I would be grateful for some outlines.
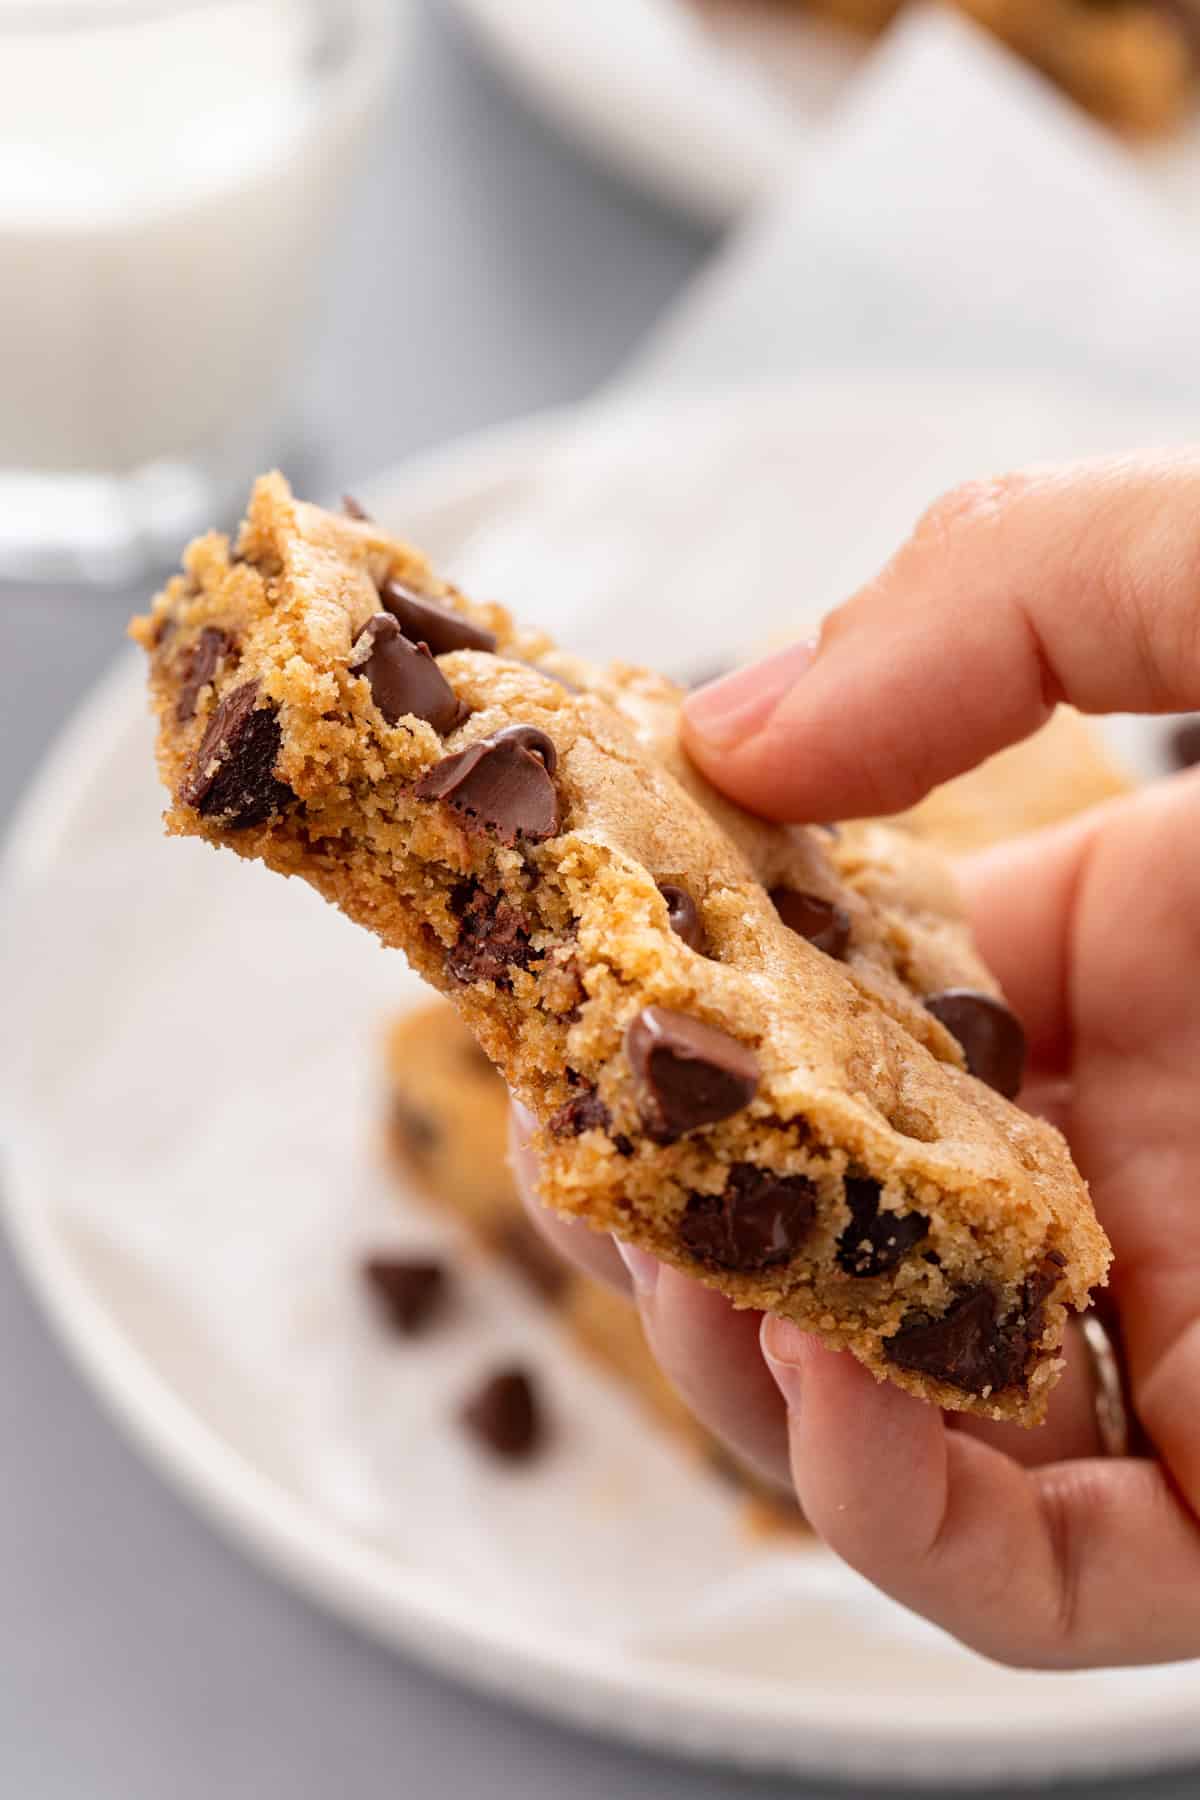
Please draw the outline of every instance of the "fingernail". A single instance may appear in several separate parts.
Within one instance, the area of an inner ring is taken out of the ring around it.
[[[815,1340],[790,1321],[766,1314],[760,1330],[760,1345],[764,1359],[789,1409],[797,1412],[802,1401],[805,1365],[812,1351]]]
[[[649,1299],[654,1295],[661,1267],[658,1259],[638,1247],[614,1238],[616,1248],[630,1275],[638,1298]]]
[[[691,729],[714,749],[727,751],[759,732],[781,700],[813,662],[818,645],[815,638],[789,646],[746,669],[737,671],[701,688],[687,698],[685,709]]]

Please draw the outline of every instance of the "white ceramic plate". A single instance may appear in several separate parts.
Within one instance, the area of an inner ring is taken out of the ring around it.
[[[721,32],[710,30],[689,0],[605,0],[605,5],[580,5],[578,0],[453,0],[477,38],[525,96],[576,140],[673,205],[708,222],[722,223],[740,214],[803,154],[804,145],[863,60],[842,34],[803,18],[787,18],[776,0],[703,0]],[[1200,127],[1200,122],[1139,154],[1146,172],[1166,200],[1193,221],[1200,215]]]
[[[552,1324],[493,1271],[465,1269],[466,1302],[438,1341],[400,1349],[377,1330],[356,1289],[354,1259],[368,1243],[443,1244],[449,1235],[393,1189],[374,1152],[373,1030],[388,1012],[414,998],[412,979],[306,891],[195,844],[162,842],[139,670],[123,663],[99,688],[55,749],[18,819],[5,859],[7,1204],[10,1231],[29,1278],[83,1371],[157,1466],[267,1565],[347,1619],[449,1673],[559,1718],[692,1756],[877,1780],[978,1783],[1158,1766],[1200,1755],[1200,1666],[1067,1677],[1018,1674],[984,1663],[881,1599],[816,1547],[745,1542],[730,1495],[685,1464],[612,1385],[565,1353]],[[548,462],[563,463],[565,422],[548,420],[503,433],[378,483],[366,502],[452,565],[465,540],[528,500]],[[784,415],[817,518],[845,479],[836,442],[904,445],[917,386],[832,380],[805,393],[704,403],[744,458],[757,435],[775,458]],[[519,1477],[482,1467],[451,1422],[452,1407],[481,1367],[516,1348],[544,1370],[560,1430],[547,1462]],[[1009,408],[1008,432],[1027,437],[1033,415],[1009,388],[940,394],[921,383],[922,419],[971,420]],[[686,420],[628,416],[605,455],[699,431],[701,406]]]

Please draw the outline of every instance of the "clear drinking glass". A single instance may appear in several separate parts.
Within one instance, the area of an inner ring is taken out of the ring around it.
[[[254,469],[271,458],[286,411],[286,390],[332,220],[390,68],[396,0],[0,0],[0,575],[128,581],[199,525],[224,515]]]

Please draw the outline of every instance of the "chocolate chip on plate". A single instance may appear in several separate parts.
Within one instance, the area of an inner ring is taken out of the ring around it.
[[[468,708],[458,699],[427,647],[409,641],[392,615],[385,612],[371,617],[356,641],[349,672],[367,678],[375,704],[391,726],[406,716],[414,716],[428,723],[443,736],[468,717]]]
[[[1171,758],[1176,768],[1181,770],[1200,765],[1200,715],[1174,725],[1169,735],[1168,744]]]
[[[203,816],[216,819],[227,829],[244,829],[263,823],[296,797],[290,788],[273,775],[282,735],[275,706],[256,707],[260,683],[253,679],[226,695],[212,716],[178,795],[181,803],[195,807]]]
[[[180,683],[175,712],[176,722],[185,723],[193,717],[200,691],[215,679],[225,658],[234,649],[234,641],[228,633],[218,627],[205,626],[191,645],[181,655],[177,672]]]
[[[413,1260],[385,1255],[373,1255],[363,1262],[363,1276],[389,1323],[403,1335],[414,1336],[423,1331],[443,1308],[447,1297],[446,1272],[440,1263],[428,1260]]]
[[[540,1447],[545,1437],[544,1419],[532,1378],[518,1366],[494,1373],[462,1409],[462,1423],[493,1455],[508,1462],[529,1459]]]
[[[396,618],[405,636],[415,642],[424,642],[435,656],[462,649],[495,652],[497,641],[495,635],[459,614],[416,592],[397,580],[388,578],[380,588],[380,600],[385,609]]]
[[[880,1208],[881,1185],[870,1177],[851,1177],[845,1179],[845,1199],[852,1216],[838,1241],[836,1260],[845,1273],[861,1278],[874,1277],[892,1272],[907,1253],[928,1235],[930,1220],[917,1211],[902,1213]]]
[[[757,1088],[760,1070],[757,1056],[741,1042],[689,1015],[652,1004],[637,1014],[626,1029],[625,1048],[635,1079],[642,1119],[649,1136],[666,1143],[691,1129],[725,1119],[748,1105]]]
[[[696,1259],[725,1270],[744,1272],[760,1271],[787,1262],[801,1246],[813,1223],[816,1210],[816,1187],[804,1176],[782,1176],[744,1162],[731,1167],[724,1190],[716,1195],[693,1194],[689,1199],[678,1231],[682,1242]]]
[[[467,984],[483,979],[507,986],[512,967],[526,968],[534,955],[526,918],[508,901],[472,883],[464,883],[455,891],[452,902],[460,920],[459,937],[446,955],[447,968],[456,979]]]
[[[840,905],[816,895],[783,886],[770,889],[770,897],[783,923],[829,956],[841,960],[850,941],[851,918]]]
[[[658,890],[667,904],[669,922],[673,931],[691,949],[701,954],[706,954],[705,933],[695,901],[685,888],[672,883],[658,883]]]
[[[414,790],[418,800],[443,801],[462,818],[467,829],[486,831],[507,845],[514,845],[520,837],[535,843],[555,835],[561,826],[558,798],[552,778],[557,765],[557,752],[549,737],[535,727],[515,724],[444,759],[422,775]]]
[[[926,1009],[945,1026],[961,1045],[969,1072],[1007,1098],[1014,1099],[1021,1087],[1026,1053],[1026,1038],[1020,1022],[1004,1004],[989,994],[968,989],[950,989],[925,999]]]
[[[883,1343],[887,1359],[899,1367],[943,1381],[948,1385],[976,1395],[999,1391],[1017,1380],[1023,1372],[1033,1335],[1026,1320],[1007,1325],[998,1322],[996,1296],[990,1288],[979,1286],[962,1293],[939,1319],[922,1315]]]

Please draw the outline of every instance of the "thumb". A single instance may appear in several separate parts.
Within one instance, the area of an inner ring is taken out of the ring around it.
[[[1161,456],[1008,477],[960,489],[935,505],[881,576],[828,618],[818,643],[794,646],[691,695],[683,712],[683,742],[711,782],[752,811],[776,819],[808,821],[898,812],[936,785],[1038,728],[1061,698],[1088,712],[1186,710],[1200,705],[1200,635],[1195,604],[1195,569],[1200,566],[1200,458]]]

